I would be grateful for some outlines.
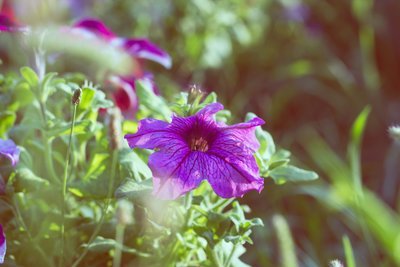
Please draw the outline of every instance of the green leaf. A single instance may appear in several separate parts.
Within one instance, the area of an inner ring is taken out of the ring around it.
[[[28,82],[30,86],[34,88],[38,87],[39,83],[39,80],[37,75],[31,68],[27,67],[22,67],[20,70],[21,74],[26,81]]]
[[[100,252],[106,252],[112,250],[110,249],[114,249],[117,243],[116,242],[114,239],[107,239],[100,236],[97,236],[93,242],[89,244],[84,244],[83,246],[88,248],[89,251]]]
[[[92,102],[91,108],[96,110],[100,108],[109,108],[114,106],[113,102],[110,100],[106,99],[106,96],[104,92],[100,90],[96,90],[95,96]]]
[[[358,147],[359,147],[366,124],[368,118],[369,112],[370,114],[371,108],[368,106],[366,106],[358,116],[354,122],[352,126],[351,133],[351,138],[353,143]]]
[[[342,241],[344,249],[346,262],[346,266],[349,267],[356,267],[354,255],[351,243],[349,237],[346,235],[342,237]]]
[[[52,127],[48,132],[48,136],[51,137],[56,137],[68,135],[70,134],[71,126],[72,122],[62,122]],[[93,126],[92,122],[88,120],[84,120],[84,121],[75,122],[74,130],[73,131],[73,135],[86,134],[89,132],[92,132],[93,128]]]
[[[16,192],[26,191],[30,192],[39,190],[49,186],[49,182],[46,180],[34,174],[30,169],[23,167],[17,170],[13,181],[13,185]]]
[[[216,120],[220,122],[228,123],[228,122],[230,119],[232,115],[230,111],[228,110],[222,110],[218,112],[215,116],[216,116]]]
[[[240,258],[246,251],[245,247],[241,244],[239,243],[233,244],[235,243],[224,241],[226,240],[222,240],[215,246],[214,250],[216,251],[219,258],[225,260],[229,259],[230,263],[225,264],[224,266],[246,267],[250,267],[251,266],[247,264],[243,262],[242,262]]]
[[[276,147],[273,139],[270,133],[262,129],[261,126],[258,126],[255,133],[257,138],[260,143],[260,148],[258,149],[258,153],[263,161],[265,163],[269,162],[272,157],[276,151]],[[276,156],[280,158],[281,157],[286,159],[286,158],[290,156],[290,153],[289,155],[284,151],[280,150]],[[250,120],[258,116],[253,113],[247,113],[246,116],[246,121]]]
[[[202,101],[202,105],[204,105],[204,106],[209,104],[217,102],[217,96],[215,92],[210,92],[212,93],[208,94],[206,98]]]
[[[19,147],[20,149],[19,165],[24,165],[26,167],[32,167],[33,165],[33,161],[32,157],[28,151],[23,147]]]
[[[280,166],[270,171],[270,175],[274,180],[277,183],[283,183],[287,181],[297,182],[302,181],[307,181],[314,180],[318,178],[318,176],[315,172],[311,171],[304,170],[291,165],[283,165],[285,166]]]
[[[261,129],[261,127],[257,127],[256,132],[256,136],[260,143],[260,147],[258,151],[261,156],[262,159],[267,162],[269,161],[276,150],[274,142],[272,137],[268,132]]]
[[[90,84],[88,85],[90,86],[83,86],[82,90],[81,101],[78,107],[78,109],[82,111],[89,110],[96,110],[100,108],[109,108],[113,106],[113,102],[107,99],[105,93],[102,91],[97,89]]]
[[[137,95],[139,99],[140,104],[143,105],[149,109],[155,114],[159,114],[160,115],[165,119],[170,119],[171,115],[172,115],[171,111],[165,101],[162,97],[158,96],[152,91],[151,86],[150,84],[145,82],[146,81],[136,81],[135,86],[136,84],[136,89]]]
[[[135,179],[138,180],[150,178],[152,175],[152,173],[147,164],[132,150],[128,148],[124,149],[122,149],[119,154],[119,159],[121,167],[122,170],[125,171],[127,176]]]
[[[22,82],[18,84],[13,91],[13,100],[18,103],[18,108],[23,107],[29,104],[34,100],[34,96],[27,82]]]
[[[41,97],[43,102],[46,102],[48,97],[52,92],[51,93],[52,88],[50,84],[52,80],[57,74],[58,73],[52,72],[50,73],[48,73],[45,75],[41,84],[42,95]]]
[[[80,100],[79,108],[85,110],[89,108],[90,108],[92,102],[95,96],[96,92],[96,90],[91,88],[87,88],[87,87],[82,89],[81,102]]]
[[[89,168],[88,168],[84,177],[83,180],[85,180],[91,177],[96,177],[103,173],[105,171],[106,167],[106,163],[105,161],[109,158],[109,154],[107,153],[96,153],[91,160],[89,164]]]
[[[123,185],[119,186],[115,192],[115,197],[118,198],[126,198],[135,199],[148,194],[150,193],[153,187],[152,183],[152,179],[147,179],[139,182],[132,179],[127,179],[121,184]]]
[[[279,244],[279,248],[281,257],[282,266],[289,267],[296,267],[298,266],[296,254],[295,247],[289,225],[284,217],[280,215],[274,215],[272,219],[275,230],[277,234]]]
[[[14,112],[8,111],[3,111],[5,112],[0,112],[0,137],[4,137],[4,136],[14,124],[16,119],[16,115]]]
[[[268,165],[268,170],[272,170],[280,166],[283,166],[287,164],[290,160],[289,158],[291,154],[289,151],[282,149],[281,149],[272,155],[272,156],[269,162],[268,161],[269,167]]]
[[[88,198],[103,199],[107,197],[109,188],[110,178],[110,167],[111,162],[108,160],[110,156],[109,153],[93,152],[94,155],[89,162],[89,166],[86,170],[84,175],[82,179],[73,180],[69,185],[69,190],[74,194],[79,197]]]
[[[84,244],[83,246],[88,248],[89,251],[98,252],[107,252],[117,247],[121,247],[121,244],[117,243],[115,239],[109,239],[99,236],[95,238],[92,243],[88,244]],[[122,246],[122,251],[126,253],[131,254],[137,255],[143,257],[150,257],[150,255],[148,254],[126,246]]]

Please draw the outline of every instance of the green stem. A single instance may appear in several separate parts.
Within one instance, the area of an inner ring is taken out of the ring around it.
[[[60,267],[64,266],[64,259],[65,227],[65,214],[66,206],[65,202],[66,198],[67,184],[68,171],[70,158],[71,149],[72,137],[74,129],[76,112],[77,105],[73,105],[73,112],[71,130],[70,130],[68,146],[66,156],[66,163],[64,169],[64,174],[62,188],[62,196],[61,213],[61,217],[62,219],[60,231],[61,237],[61,250]]]
[[[72,264],[72,267],[76,267],[81,262],[88,252],[89,250],[90,245],[94,240],[97,236],[100,231],[102,225],[109,206],[111,202],[112,189],[113,189],[115,175],[118,156],[118,150],[114,150],[112,154],[111,174],[110,176],[108,188],[107,197],[102,213],[101,217],[97,225],[90,238],[89,239],[88,243],[84,250],[77,260]]]
[[[224,267],[229,267],[231,263],[231,261],[237,247],[237,243],[235,243],[233,248],[227,259],[224,264]]]
[[[213,266],[220,267],[222,267],[222,264],[216,252],[213,248],[209,249],[211,250],[211,260],[213,264]]]
[[[235,200],[234,198],[230,198],[226,199],[223,199],[219,202],[218,202],[212,206],[210,210],[214,210],[221,211]]]
[[[122,254],[122,250],[124,241],[123,239],[124,237],[125,225],[123,224],[117,224],[116,231],[116,235],[115,239],[116,241],[115,252],[113,262],[113,267],[120,267]]]

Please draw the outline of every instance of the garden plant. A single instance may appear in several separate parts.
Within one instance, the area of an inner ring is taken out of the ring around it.
[[[0,266],[215,266],[219,267],[240,266],[349,266],[398,266],[400,262],[399,172],[398,168],[400,133],[398,110],[398,80],[399,38],[388,34],[397,21],[392,10],[400,10],[400,6],[394,1],[353,0],[349,1],[314,0],[196,1],[98,0],[0,1]]]

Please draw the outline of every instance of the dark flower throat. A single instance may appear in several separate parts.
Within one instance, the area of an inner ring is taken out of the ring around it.
[[[202,137],[192,137],[190,140],[190,149],[193,151],[197,151],[206,152],[208,149],[209,148],[207,140]]]

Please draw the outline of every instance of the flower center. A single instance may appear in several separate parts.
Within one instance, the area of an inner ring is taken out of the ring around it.
[[[192,151],[197,151],[206,152],[208,149],[209,148],[207,140],[202,137],[195,137],[190,140],[190,147]]]

